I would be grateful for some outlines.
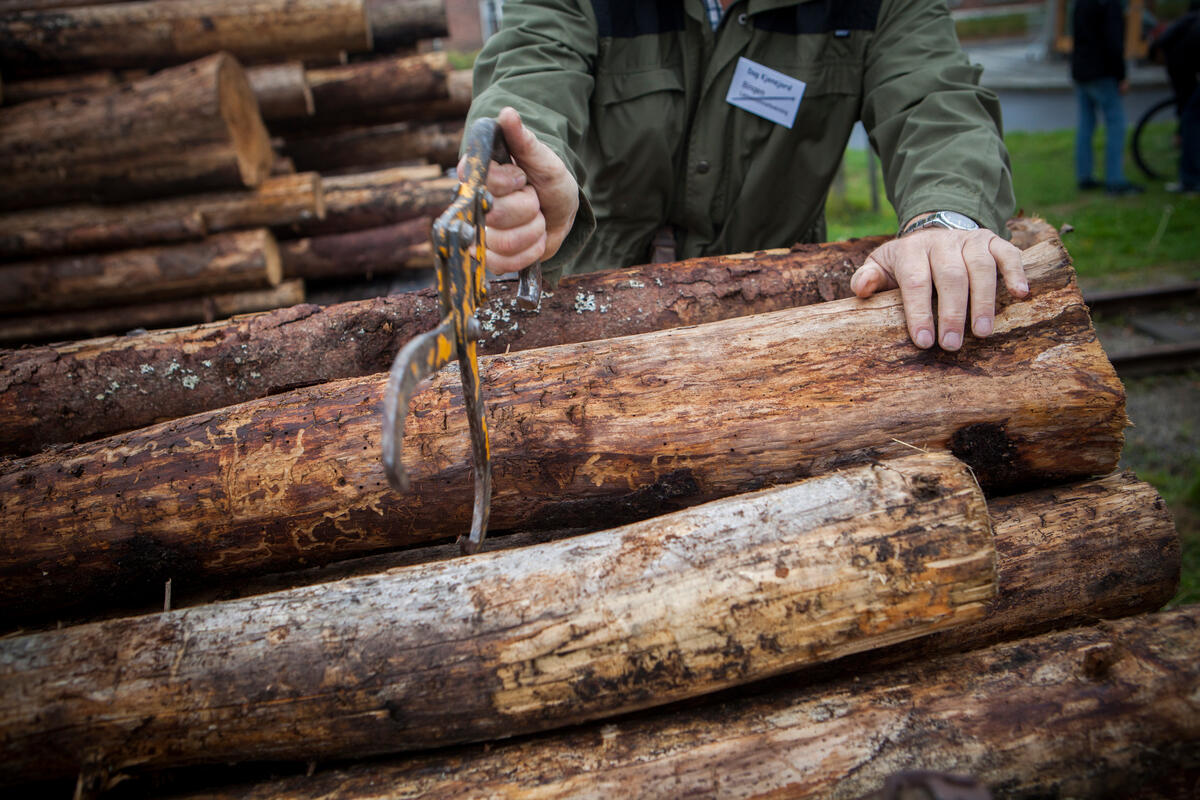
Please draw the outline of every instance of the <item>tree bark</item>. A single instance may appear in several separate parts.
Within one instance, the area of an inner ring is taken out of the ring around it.
[[[0,259],[33,258],[72,252],[89,253],[177,241],[200,239],[209,234],[239,229],[287,225],[322,219],[325,214],[321,180],[317,173],[308,173],[268,177],[255,189],[211,193],[117,205],[79,204],[0,215]]]
[[[270,313],[193,329],[0,353],[0,453],[30,454],[49,444],[83,440],[331,380],[386,371],[403,343],[436,325],[441,314],[435,291],[423,291],[325,307],[280,308]],[[848,285],[851,274],[883,237],[843,243],[801,246],[794,250],[694,260],[567,277],[544,299],[536,317],[514,310],[515,283],[494,281],[484,313],[488,330],[480,351],[491,354],[679,327],[851,296]],[[210,376],[191,390],[179,383],[179,374]],[[117,327],[92,332],[125,331],[131,327],[120,317]],[[103,404],[93,401],[97,393],[106,395]],[[339,203],[339,190],[335,188],[330,199]]]
[[[457,193],[458,183],[456,178],[441,176],[442,169],[434,164],[421,167],[400,167],[323,178],[323,195],[326,213],[325,218],[292,223],[289,231],[298,236],[333,234],[383,227],[419,217],[437,216],[450,205]]]
[[[266,228],[247,231],[214,235],[199,242],[116,252],[107,254],[64,257],[0,265],[0,313],[75,309],[146,300],[165,299],[190,294],[267,288],[278,284],[282,278],[282,267],[275,239]]]
[[[1105,473],[1118,461],[1125,419],[1123,390],[1095,337],[1064,250],[1049,242],[1025,252],[1033,298],[1004,305],[991,338],[969,341],[958,353],[916,350],[907,339],[897,291],[664,332],[487,357],[481,365],[494,471],[491,524],[494,530],[612,524],[906,452],[914,446],[950,450],[971,465],[984,487],[996,491]],[[171,577],[207,581],[331,560],[459,534],[468,529],[471,510],[469,440],[456,372],[446,369],[414,398],[405,433],[404,462],[413,481],[411,493],[392,492],[379,462],[383,376],[349,379],[146,428],[126,435],[0,464],[0,530],[0,602],[11,615],[30,614],[99,595],[112,599]]]
[[[280,252],[284,275],[290,278],[320,279],[325,278],[370,278],[376,275],[393,273],[408,268],[412,255],[426,250],[429,243],[432,218],[426,217],[373,229],[313,237],[281,243]]]
[[[441,51],[422,55],[391,57],[308,71],[307,78],[312,87],[315,112],[320,115],[356,113],[358,109],[417,101],[430,101],[449,97],[448,79],[451,73],[447,55]]]
[[[132,305],[40,315],[0,317],[0,344],[17,344],[64,340],[68,338],[130,332],[146,337],[148,329],[224,320],[235,315],[294,306],[305,301],[304,281],[290,279],[268,289],[247,290]],[[74,408],[64,407],[42,418],[43,424],[52,425],[51,416],[67,428],[77,427],[77,416],[91,414],[86,408],[106,405],[123,385],[115,379],[96,388],[91,398],[76,394]],[[156,398],[148,401],[139,411],[145,424],[172,416],[168,413],[157,413],[155,409],[169,408],[173,403]],[[196,375],[196,370],[178,365],[174,379],[162,379],[173,394],[176,387],[185,394],[191,391],[189,375]],[[131,338],[127,336],[86,342],[85,346],[122,348]],[[77,344],[66,344],[18,351],[24,353],[69,352]],[[5,442],[4,450],[10,449],[5,436],[13,435],[15,441],[23,439],[23,434],[6,431],[0,434],[0,442]],[[172,358],[164,365],[169,369],[176,359]],[[105,402],[96,404],[96,394]],[[144,373],[141,377],[144,384],[147,377]]]
[[[303,64],[297,60],[285,63],[256,66],[247,69],[247,77],[264,119],[281,119],[310,116],[315,110],[313,93]]]
[[[389,52],[412,45],[421,40],[447,36],[448,30],[444,0],[366,0],[366,13],[373,36],[376,52]]]
[[[16,11],[0,14],[0,62],[28,66],[68,66],[141,67],[177,64],[221,50],[241,59],[288,59],[299,53],[309,55],[371,50],[371,37],[362,0],[245,0],[235,3],[224,0],[150,0],[58,9],[53,11]]]
[[[692,697],[962,624],[978,617],[995,590],[992,536],[982,493],[965,465],[948,455],[918,455],[727,500],[587,537],[184,611],[96,624],[11,639],[0,652],[0,739],[0,783],[75,774],[98,754],[113,769],[227,761],[355,757],[547,730]]]
[[[233,186],[257,186],[267,176],[273,153],[244,72],[230,56],[219,54],[111,90],[53,97],[0,110],[0,208],[22,208],[88,198],[119,199]]]
[[[1164,773],[1194,764],[1200,729],[1200,607],[1191,607],[1027,639],[874,673],[848,675],[819,685],[780,686],[759,695],[644,715],[515,742],[466,747],[435,755],[330,770],[313,775],[190,795],[192,800],[221,798],[353,800],[379,796],[380,787],[402,787],[406,796],[517,798],[707,797],[872,798],[896,772],[923,769],[969,775],[1002,797],[1138,797]]]
[[[8,106],[59,95],[105,90],[110,89],[133,78],[126,78],[111,70],[64,75],[57,75],[7,82],[4,87],[4,101]],[[146,77],[143,73],[136,78]]]
[[[440,311],[435,292],[428,290],[326,307],[279,308],[276,312],[185,331],[163,331],[141,336],[0,353],[0,453],[27,455],[49,444],[85,440],[313,384],[386,371],[402,343],[438,324]],[[793,249],[644,266],[621,271],[570,276],[544,298],[536,317],[514,310],[515,285],[494,281],[484,312],[488,331],[479,351],[490,354],[635,334],[850,297],[849,278],[884,236],[822,245],[800,245]],[[366,185],[340,178],[325,181],[330,223],[350,225],[352,212],[387,220],[399,214],[387,205],[402,194],[407,181],[378,180],[372,172]],[[165,372],[174,363],[187,374],[205,374],[216,363],[219,377],[188,390]],[[130,324],[110,326],[82,329],[92,335],[130,329]],[[41,338],[63,337],[73,330],[52,329]],[[167,324],[181,324],[205,318],[194,314]],[[96,394],[105,394],[104,404],[92,402]],[[0,341],[4,341],[4,323],[0,320]]]
[[[353,167],[381,167],[416,160],[425,160],[446,168],[455,167],[459,158],[459,145],[463,134],[464,122],[460,121],[421,124],[408,122],[348,128],[334,131],[291,137],[285,141],[284,150],[300,170],[324,170]]]
[[[964,651],[1024,636],[1157,610],[1177,593],[1181,568],[1181,543],[1169,510],[1154,488],[1127,471],[1097,479],[988,500],[997,556],[997,594],[982,618],[948,631],[839,662],[838,675],[853,670],[865,672],[903,661]],[[462,555],[456,543],[407,549],[292,572],[258,576],[224,587],[201,587],[192,592],[173,592],[176,607],[191,606],[383,572],[398,567],[456,559]],[[525,547],[591,532],[531,531],[488,537],[489,550]]]

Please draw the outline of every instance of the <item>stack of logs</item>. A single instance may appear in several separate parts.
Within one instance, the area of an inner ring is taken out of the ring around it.
[[[655,265],[564,279],[535,314],[518,311],[503,285],[486,306],[482,367],[495,474],[491,534],[485,553],[461,558],[447,541],[467,528],[472,504],[469,439],[457,376],[446,370],[414,398],[404,456],[413,491],[394,494],[380,466],[382,371],[405,338],[434,324],[436,298],[428,291],[326,307],[302,306],[191,328],[0,353],[0,434],[10,458],[0,466],[0,617],[11,634],[0,640],[0,785],[45,792],[63,782],[86,794],[290,797],[896,796],[896,785],[932,780],[921,771],[967,775],[1003,796],[1193,796],[1200,738],[1200,607],[1154,614],[1175,592],[1181,551],[1171,518],[1153,488],[1116,468],[1126,424],[1123,389],[1097,341],[1064,246],[1042,222],[1013,220],[1032,291],[1022,302],[1002,295],[994,334],[952,353],[916,350],[907,339],[896,291],[861,302],[849,294],[848,277],[879,239]],[[229,761],[261,765],[227,774]]]
[[[431,215],[448,205],[456,183],[443,175],[455,162],[470,93],[470,72],[452,70],[446,54],[428,49],[429,39],[446,33],[442,0],[303,0],[102,2],[84,6],[77,0],[0,0],[0,345],[6,346],[200,322],[304,302],[306,281],[345,282],[429,266],[428,232]]]

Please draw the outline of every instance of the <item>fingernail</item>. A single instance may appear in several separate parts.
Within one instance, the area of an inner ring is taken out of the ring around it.
[[[975,320],[973,327],[975,334],[979,336],[986,336],[991,334],[993,330],[993,320],[989,317],[983,317],[981,316]]]
[[[1028,283],[1022,282],[1018,284],[1018,289],[1019,293],[1023,294],[1027,294],[1029,291]]]
[[[922,329],[917,331],[916,337],[915,341],[919,348],[928,348],[933,345],[934,340],[933,333],[928,329]]]
[[[942,345],[943,349],[951,350],[955,350],[959,348],[961,344],[961,335],[956,332],[947,332],[942,338]]]
[[[855,273],[852,277],[850,283],[851,291],[857,294],[859,290],[859,286],[861,283],[861,277],[859,273]]]

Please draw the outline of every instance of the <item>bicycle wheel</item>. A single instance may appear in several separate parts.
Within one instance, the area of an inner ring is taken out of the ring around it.
[[[1131,154],[1139,169],[1151,180],[1169,181],[1177,177],[1180,151],[1178,126],[1174,98],[1169,98],[1154,105],[1143,114],[1136,125],[1130,143]]]

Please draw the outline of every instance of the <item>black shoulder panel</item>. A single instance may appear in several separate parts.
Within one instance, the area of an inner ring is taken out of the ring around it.
[[[777,9],[753,15],[752,20],[756,28],[773,32],[793,35],[810,34],[824,34],[842,30],[874,31],[882,0],[813,0],[788,8]]]
[[[601,37],[630,38],[641,35],[684,30],[685,14],[681,0],[591,0],[598,23],[598,32]]]

